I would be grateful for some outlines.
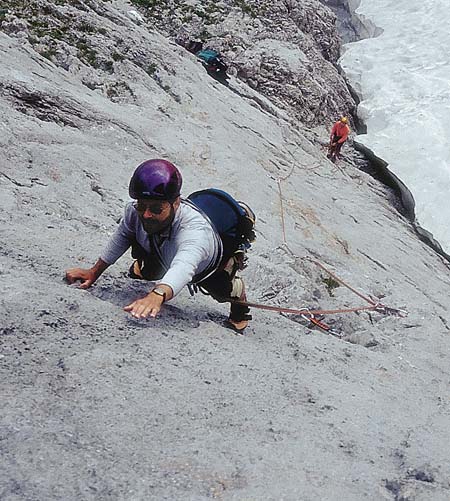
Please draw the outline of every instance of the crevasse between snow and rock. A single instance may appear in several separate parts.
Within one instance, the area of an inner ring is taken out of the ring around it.
[[[448,200],[450,189],[450,143],[448,129],[450,121],[450,52],[442,49],[450,44],[448,2],[441,0],[402,0],[395,2],[384,0],[376,2],[362,0],[359,6],[351,1],[363,23],[366,18],[380,28],[378,36],[346,45],[340,63],[353,87],[361,98],[357,113],[367,126],[367,134],[358,136],[358,140],[388,162],[389,168],[410,188],[416,203],[416,216],[419,224],[432,233],[448,254],[450,247],[450,235],[448,228],[450,217],[450,204]]]

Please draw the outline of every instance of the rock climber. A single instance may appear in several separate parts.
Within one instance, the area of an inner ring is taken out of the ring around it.
[[[350,131],[348,123],[348,118],[344,116],[333,125],[330,136],[330,140],[328,152],[327,157],[331,159],[334,162],[340,158],[340,151],[343,145],[348,138]]]
[[[180,197],[182,177],[176,166],[164,159],[153,159],[144,162],[137,167],[129,183],[129,196],[136,201],[126,204],[124,216],[95,264],[90,269],[72,268],[66,271],[66,279],[71,284],[79,281],[82,289],[90,287],[108,267],[114,263],[131,247],[134,260],[129,272],[131,278],[155,281],[154,285],[148,294],[123,308],[137,319],[157,316],[163,304],[178,294],[185,285],[195,284],[219,302],[235,299],[245,301],[246,297],[243,279],[236,275],[240,265],[235,257],[222,256],[222,243],[220,237],[204,215]],[[242,333],[251,318],[248,306],[232,302],[226,326]]]

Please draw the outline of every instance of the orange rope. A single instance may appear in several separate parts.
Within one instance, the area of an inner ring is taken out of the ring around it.
[[[236,301],[232,301],[235,304],[239,304],[253,308],[285,313],[298,314],[304,314],[321,315],[341,313],[364,311],[376,310],[380,305],[366,306],[345,309],[325,310],[311,310],[307,308],[299,309],[294,309],[269,305],[266,305],[244,301]]]
[[[353,292],[361,298],[367,302],[372,305],[373,305],[377,304],[371,299],[361,293],[346,283],[336,275],[319,262],[311,258],[307,257],[305,258],[310,260],[322,269],[331,276],[334,280],[347,288]]]
[[[293,309],[246,302],[234,301],[253,308],[296,314],[303,314],[307,313],[314,314],[329,314],[353,312],[373,310],[386,314],[392,314],[403,317],[408,314],[406,311],[387,307],[381,303],[377,303],[372,299],[358,291],[345,282],[319,262],[309,257],[305,257],[318,266],[333,278],[338,283],[347,288],[372,306],[366,307],[361,307],[344,309],[328,310],[317,310],[311,311],[307,309]],[[293,254],[288,245],[286,235],[284,215],[283,200],[281,185],[281,181],[290,177],[294,169],[294,164],[291,171],[286,177],[277,179],[279,191],[281,215],[283,238],[283,242],[287,249]]]
[[[279,189],[280,200],[281,216],[282,227],[283,237],[283,241],[286,245],[287,244],[285,228],[284,214],[283,205],[283,201],[281,187],[281,180],[277,178],[277,182]]]

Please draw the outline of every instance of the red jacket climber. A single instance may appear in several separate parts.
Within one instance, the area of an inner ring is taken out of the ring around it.
[[[334,162],[339,158],[342,146],[347,139],[350,132],[350,129],[348,125],[348,118],[344,116],[333,125],[330,136],[330,140],[329,151],[327,156]]]

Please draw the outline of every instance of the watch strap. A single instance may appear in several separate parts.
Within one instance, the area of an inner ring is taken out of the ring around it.
[[[162,297],[164,303],[166,300],[166,293],[163,289],[159,287],[155,287],[151,292],[156,294]]]

